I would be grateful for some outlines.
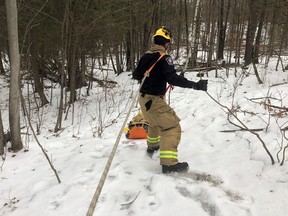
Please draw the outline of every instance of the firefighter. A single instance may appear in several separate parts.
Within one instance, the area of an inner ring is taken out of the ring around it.
[[[173,109],[167,104],[164,98],[167,83],[176,86],[198,90],[207,91],[207,80],[201,80],[197,82],[189,81],[184,77],[177,74],[171,56],[167,54],[167,50],[170,44],[171,38],[170,31],[164,27],[160,27],[153,36],[153,43],[149,50],[141,57],[135,70],[133,73],[133,78],[141,81],[146,76],[145,79],[140,90],[139,99],[140,108],[145,118],[149,123],[147,141],[147,153],[151,155],[160,148],[160,163],[163,173],[178,172],[188,171],[189,166],[187,162],[178,162],[178,147],[181,137],[181,133],[180,120]],[[147,77],[145,73],[156,61],[156,63]]]

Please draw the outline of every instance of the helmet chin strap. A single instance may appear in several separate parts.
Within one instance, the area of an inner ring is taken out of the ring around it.
[[[170,47],[170,42],[168,44],[167,42],[164,46],[166,51],[167,49],[168,51],[169,45]]]

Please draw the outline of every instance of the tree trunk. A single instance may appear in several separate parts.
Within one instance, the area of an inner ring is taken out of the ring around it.
[[[278,71],[278,66],[280,61],[281,61],[282,69],[283,72],[285,72],[285,68],[283,64],[282,57],[281,59],[282,52],[284,48],[284,45],[287,33],[288,33],[288,15],[286,18],[286,23],[283,24],[282,31],[282,36],[280,40],[279,50],[278,54],[278,58],[276,66],[276,71]]]
[[[60,98],[58,110],[57,121],[54,130],[54,132],[58,132],[62,127],[62,123],[64,106],[64,88],[66,84],[65,68],[66,54],[67,53],[65,49],[67,46],[67,40],[65,36],[65,34],[66,36],[68,31],[67,28],[67,22],[69,10],[68,2],[67,4],[66,2],[64,16],[62,24],[62,39],[61,37],[62,44],[62,48],[60,51],[60,55],[61,61],[59,67],[60,71],[61,87]]]
[[[255,73],[255,75],[259,84],[263,84],[263,82],[260,77],[255,63],[253,62],[252,61],[254,71]]]
[[[81,64],[80,69],[80,80],[79,78],[80,83],[80,87],[85,86],[87,86],[86,79],[86,59],[85,52],[83,49],[81,52],[81,62],[80,66]]]
[[[76,54],[76,44],[74,44],[71,40],[68,46],[70,46],[67,48],[68,52],[66,56],[67,56],[67,64],[68,80],[69,80],[68,82],[70,94],[69,103],[72,104],[76,99]],[[74,34],[73,32],[72,34]]]
[[[158,28],[161,26],[157,26],[159,22],[159,15],[157,14],[157,10],[158,4],[162,2],[160,2],[156,0],[151,0],[147,1],[147,3],[150,7],[150,10],[147,11],[147,18],[149,18],[144,20],[149,20],[144,22],[143,35],[143,43],[141,49],[141,55],[147,50],[150,44],[151,38],[151,33],[154,31],[152,30]]]
[[[135,66],[136,50],[140,50],[136,48],[140,46],[139,45],[140,43],[142,48],[142,43],[136,38],[138,38],[137,31],[139,35],[139,31],[136,29],[140,27],[136,27],[136,18],[137,14],[135,14],[134,10],[133,12],[135,0],[130,0],[129,2],[130,6],[129,11],[129,28],[125,36],[126,40],[126,71],[133,71],[135,70]],[[148,43],[147,46],[149,45]]]
[[[220,60],[224,58],[224,52],[225,38],[225,34],[224,23],[223,24],[224,18],[224,0],[220,0],[220,10],[218,24],[218,45],[217,56],[217,60]]]
[[[33,31],[32,34],[32,40],[30,48],[31,60],[31,65],[34,82],[36,92],[39,94],[41,101],[41,105],[43,106],[49,103],[44,93],[44,87],[43,82],[41,82],[40,72],[39,67],[38,52],[37,43],[34,37],[33,36]]]
[[[90,89],[92,89],[93,81],[93,72],[95,65],[96,58],[95,60],[94,56],[94,53],[92,53],[91,58],[91,67],[89,75],[89,79],[88,83],[87,92],[86,90],[88,97],[90,94]]]
[[[209,22],[210,22],[212,26],[211,25],[211,29],[209,37],[209,47],[207,61],[207,67],[210,67],[212,64],[212,59],[214,51],[215,37],[215,33],[216,23],[215,16],[216,18],[215,14],[210,15],[210,17]],[[216,0],[211,0],[211,8],[215,8],[216,6]]]
[[[176,32],[177,37],[176,50],[176,55],[175,59],[178,59],[179,58],[179,54],[181,42],[181,32],[182,16],[182,0],[180,0],[179,5],[179,12],[176,7],[177,19],[177,34]]]
[[[277,21],[277,17],[279,12],[279,8],[277,6],[278,1],[274,1],[273,4],[273,14],[272,19],[270,23],[270,28],[268,33],[269,33],[268,50],[268,54],[266,58],[265,65],[265,67],[267,67],[270,59],[270,57],[272,57],[274,51],[275,35],[275,28]]]
[[[193,2],[195,3],[195,17],[193,25],[195,26],[195,30],[193,36],[194,34],[194,40],[192,41],[193,45],[192,50],[191,57],[189,60],[189,64],[191,67],[192,68],[196,67],[197,61],[198,48],[199,44],[200,33],[201,21],[202,5],[202,1],[197,0],[197,1]]]
[[[66,37],[69,39],[67,39],[66,52],[67,63],[68,83],[68,88],[70,92],[70,96],[69,101],[70,104],[74,103],[76,99],[76,70],[78,62],[78,59],[76,58],[77,54],[77,49],[78,45],[77,34],[75,27],[75,12],[74,7],[75,9],[76,1],[74,0],[70,1],[67,1],[68,6],[67,19],[66,23],[67,27]]]
[[[131,33],[131,26],[127,34],[126,35],[126,47],[127,45],[126,50],[126,71],[130,71],[132,67],[132,56],[130,55],[132,55],[131,51],[132,53],[132,47],[131,43],[132,43],[131,35],[130,31]]]
[[[261,37],[262,33],[263,25],[265,16],[266,8],[267,5],[266,4],[267,0],[264,0],[264,1],[261,11],[260,18],[259,20],[257,33],[255,41],[255,48],[253,58],[253,63],[254,63],[258,64],[259,62],[260,46]]]
[[[0,156],[4,154],[4,148],[5,144],[4,137],[4,132],[2,119],[1,110],[0,111]]]
[[[184,0],[184,10],[185,26],[186,44],[186,49],[187,61],[188,61],[190,53],[189,50],[189,31],[188,16],[188,9],[187,0]]]
[[[249,8],[248,23],[248,27],[246,35],[245,55],[245,65],[249,65],[252,62],[254,54],[254,47],[253,43],[254,43],[255,34],[257,26],[257,11],[256,7],[258,3],[257,4],[257,0],[250,0]]]
[[[123,71],[122,65],[121,62],[121,52],[118,50],[120,49],[120,45],[116,45],[118,44],[114,45],[115,59],[116,65],[116,69],[115,73],[118,75],[122,73]]]
[[[0,74],[3,75],[5,74],[5,72],[2,60],[2,53],[0,50]]]
[[[239,65],[243,49],[242,48],[242,44],[244,36],[244,29],[246,28],[245,23],[245,19],[242,14],[242,12],[244,9],[244,3],[237,0],[235,0],[235,4],[240,3],[240,12],[237,12],[236,14],[237,18],[237,22],[236,45],[236,59],[235,59],[237,64]]]
[[[17,20],[18,22],[17,13],[17,5],[16,0],[6,0],[7,25],[8,29],[8,37],[10,56],[10,63],[11,67],[10,76],[9,104],[9,122],[11,134],[12,150],[17,152],[23,148],[23,144],[21,140],[20,121],[20,57],[19,52],[18,33],[18,29]]]
[[[63,49],[61,52],[61,64],[60,68],[61,86],[60,99],[59,103],[58,112],[57,121],[55,126],[54,131],[55,132],[59,131],[62,127],[63,112],[64,108],[64,94],[65,78],[65,73],[64,69],[65,65],[65,52]]]
[[[226,32],[228,20],[229,13],[231,4],[231,0],[228,0],[228,3],[226,11],[225,19],[224,21],[224,16],[225,2],[226,1],[222,0],[220,2],[220,10],[218,26],[219,35],[217,57],[218,60],[224,59],[224,52],[226,36]]]

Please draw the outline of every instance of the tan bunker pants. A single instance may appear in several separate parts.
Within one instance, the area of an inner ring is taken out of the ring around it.
[[[160,145],[160,164],[170,166],[178,163],[178,150],[177,150],[181,137],[181,128],[179,124],[180,120],[173,109],[168,105],[162,97],[146,94],[140,93],[139,100],[140,107],[145,119],[149,122],[147,142],[148,146],[154,147]]]

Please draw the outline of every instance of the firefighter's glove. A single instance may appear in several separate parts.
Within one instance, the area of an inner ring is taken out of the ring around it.
[[[196,90],[208,91],[207,90],[207,88],[208,80],[199,80],[196,84]]]

